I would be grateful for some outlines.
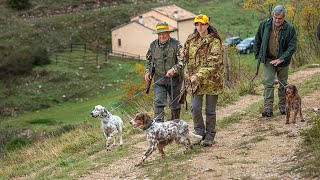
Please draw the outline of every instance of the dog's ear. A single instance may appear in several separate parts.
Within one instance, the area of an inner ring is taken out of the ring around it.
[[[101,113],[103,117],[108,117],[109,112],[104,108],[102,109],[102,113]]]
[[[298,94],[298,90],[296,86],[294,85],[293,84],[294,95],[296,96]]]
[[[104,109],[105,112],[107,117],[109,118],[111,115],[111,114],[108,110]]]
[[[287,86],[284,86],[285,95],[288,95],[287,90],[289,85],[285,85]]]
[[[144,116],[144,120],[147,124],[148,123],[151,121],[151,117],[147,114],[145,112]]]

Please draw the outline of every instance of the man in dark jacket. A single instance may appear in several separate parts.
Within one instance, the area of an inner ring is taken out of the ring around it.
[[[180,113],[181,105],[179,102],[180,92],[183,79],[183,66],[179,65],[177,61],[181,60],[180,52],[182,47],[179,41],[175,39],[170,37],[170,32],[174,31],[169,29],[169,25],[165,22],[161,22],[156,25],[156,29],[153,33],[158,35],[158,39],[154,40],[151,44],[146,56],[148,61],[146,70],[145,79],[147,81],[151,81],[151,70],[154,69],[155,70],[154,77],[154,107],[154,117],[156,121],[160,122],[164,122],[164,108],[167,104],[167,95],[170,97],[169,106],[171,110],[171,120],[180,118]]]
[[[292,25],[285,21],[286,12],[283,6],[280,5],[275,7],[272,13],[272,18],[265,20],[260,24],[259,28],[255,37],[255,42],[254,46],[255,58],[259,61],[264,64],[264,107],[262,115],[264,117],[269,117],[273,116],[274,88],[274,84],[275,77],[276,75],[279,83],[278,93],[279,99],[278,105],[281,114],[285,114],[285,97],[284,86],[287,85],[289,65],[293,54],[296,50],[297,44],[297,38],[295,29]]]

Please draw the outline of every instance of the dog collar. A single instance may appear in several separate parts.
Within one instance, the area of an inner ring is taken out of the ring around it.
[[[153,121],[150,121],[150,123],[142,128],[142,130],[146,130],[150,128],[155,122],[155,120],[151,120]]]

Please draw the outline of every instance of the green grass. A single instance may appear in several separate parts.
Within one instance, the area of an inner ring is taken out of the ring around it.
[[[217,126],[220,128],[224,128],[228,127],[228,125],[237,123],[241,121],[241,117],[240,113],[235,113],[231,115],[222,119],[220,122],[219,120]]]
[[[0,141],[7,144],[6,148],[10,150],[40,139],[49,135],[60,135],[73,129],[85,122],[91,124],[98,123],[90,117],[90,112],[95,105],[100,104],[104,106],[109,110],[122,105],[115,113],[123,117],[136,108],[136,104],[148,97],[143,94],[131,100],[126,97],[132,96],[127,92],[135,86],[127,86],[131,84],[143,85],[140,87],[146,87],[142,83],[142,76],[137,73],[136,64],[144,64],[144,61],[129,59],[109,59],[109,62],[98,69],[91,67],[84,70],[79,70],[78,68],[66,66],[62,64],[52,64],[42,67],[37,67],[31,76],[27,76],[11,79],[9,84],[4,82],[0,82],[0,91],[2,92],[0,98],[0,107],[7,108],[12,108],[14,117],[1,117],[0,120],[1,127],[6,127],[0,129],[2,135]],[[17,137],[16,132],[22,129],[26,129],[31,131],[31,137]],[[126,100],[127,104],[122,104]]]
[[[106,147],[100,132],[100,122],[90,117],[89,113],[94,105],[99,104],[111,109],[123,103],[128,91],[126,84],[130,82],[134,85],[141,83],[142,77],[137,74],[136,64],[140,63],[144,65],[145,61],[127,60],[115,58],[110,60],[108,64],[104,64],[101,69],[95,69],[94,65],[84,70],[79,70],[77,62],[72,62],[71,65],[56,64],[35,68],[31,76],[12,78],[5,84],[0,83],[0,105],[13,108],[15,116],[10,118],[0,118],[1,130],[0,139],[6,135],[16,136],[17,131],[23,129],[31,130],[33,138],[24,138],[14,137],[9,143],[9,150],[5,156],[1,158],[0,167],[0,178],[13,177],[27,175],[37,172],[35,179],[48,179],[76,178],[94,168],[95,163],[105,164],[126,156],[128,147],[143,140],[142,139],[132,142],[112,152],[99,154]],[[165,5],[161,3],[140,3],[136,5],[124,3],[115,7],[108,7],[95,11],[90,10],[82,12],[35,19],[24,20],[17,14],[25,12],[14,12],[3,7],[4,3],[0,1],[0,41],[5,44],[20,46],[27,46],[37,44],[48,48],[51,52],[62,45],[67,45],[71,42],[83,43],[88,42],[88,49],[94,49],[98,43],[101,47],[111,47],[110,29],[129,21],[129,17],[152,7]],[[243,0],[223,1],[216,0],[201,2],[194,0],[187,1],[177,0],[175,4],[196,14],[200,11],[210,16],[212,24],[217,28],[223,38],[240,33],[242,37],[254,35],[259,22],[253,12],[241,10]],[[188,158],[203,151],[202,148],[192,150],[189,155],[181,157],[180,153],[175,153],[176,148],[171,148],[168,153],[169,157],[164,163],[157,159],[154,164],[148,164],[147,169],[151,178],[164,178],[185,179],[184,171],[187,166]],[[244,82],[226,90],[219,98],[219,107],[238,99],[248,91],[247,81],[253,76],[256,63],[252,54],[248,55],[241,55],[241,78]],[[126,122],[137,108],[141,110],[152,111],[152,104],[151,95],[145,96],[137,96],[131,103],[126,104],[114,112],[122,117]],[[45,2],[41,0],[32,1],[36,11],[45,10],[51,10],[88,1],[49,0]],[[311,92],[319,87],[320,78],[316,77],[313,81],[304,82],[302,95]],[[241,121],[241,115],[235,114],[218,123],[218,127],[224,128],[231,124]],[[83,55],[79,52],[53,53],[53,60],[57,54],[66,58],[79,59]],[[138,132],[125,123],[125,139]],[[237,72],[238,57],[234,56],[232,60],[234,65],[233,71]],[[181,116],[191,122],[191,116],[188,111]],[[258,105],[251,106],[249,111],[256,114]],[[176,170],[171,168],[174,164],[180,173],[176,174]],[[86,55],[96,55],[92,51]],[[238,77],[236,73],[234,79]]]
[[[300,173],[302,177],[309,178],[316,178],[320,176],[320,171],[319,173],[320,165],[320,118],[319,114],[308,120],[312,123],[312,125],[311,129],[306,130],[301,133],[303,140],[300,151],[296,151],[297,158],[299,163],[293,168],[292,167],[291,171],[296,171]]]
[[[19,150],[8,152],[7,156],[3,157],[0,163],[0,177],[8,178],[26,175],[36,171],[33,178],[38,179],[48,178],[53,179],[59,179],[63,177],[75,178],[84,173],[88,173],[88,171],[94,168],[97,168],[96,164],[104,164],[113,162],[127,155],[129,148],[135,144],[145,140],[145,137],[131,141],[126,141],[132,132],[129,127],[125,127],[128,131],[124,131],[124,138],[126,143],[121,147],[116,147],[116,150],[110,151],[105,150],[105,143],[104,138],[100,130],[100,124],[92,126],[88,126],[83,123],[80,127],[67,133],[66,133],[59,137],[52,136],[47,138],[40,142],[29,145]],[[98,153],[102,151],[106,153]],[[21,154],[25,154],[25,156],[21,156]]]

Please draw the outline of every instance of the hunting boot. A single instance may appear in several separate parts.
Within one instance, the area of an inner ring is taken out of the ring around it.
[[[285,91],[283,87],[278,89],[278,94],[279,100],[278,107],[281,114],[284,115],[286,114],[286,102]]]
[[[262,113],[262,117],[272,117],[273,115],[273,97],[269,99],[265,99],[264,102],[264,108]]]
[[[211,114],[206,116],[206,131],[204,141],[202,144],[204,147],[210,147],[214,144],[213,143],[216,133],[215,127],[216,125],[216,114]]]
[[[178,119],[180,119],[180,109],[176,109],[178,110],[171,110],[171,120]]]

